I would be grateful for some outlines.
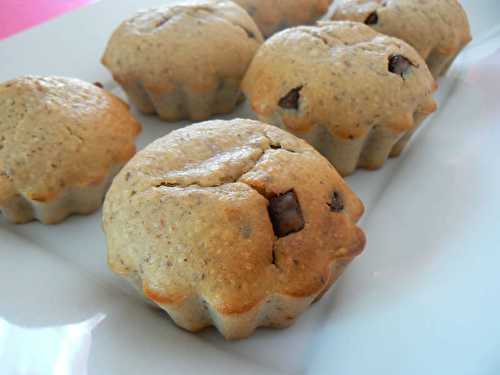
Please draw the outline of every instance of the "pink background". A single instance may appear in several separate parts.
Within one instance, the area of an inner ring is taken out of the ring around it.
[[[0,0],[0,39],[3,39],[11,35],[55,17],[80,6],[96,0]]]

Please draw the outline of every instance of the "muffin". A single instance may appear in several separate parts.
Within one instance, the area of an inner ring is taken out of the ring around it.
[[[426,61],[435,78],[445,73],[456,57],[471,39],[470,29],[466,13],[457,0],[339,0],[333,18],[335,20],[349,20],[363,22],[379,32],[402,39],[414,47]]]
[[[255,21],[266,38],[279,31],[290,27],[308,24],[312,24],[327,12],[329,7],[333,0],[232,0],[236,3],[245,8]]]
[[[97,86],[72,78],[25,76],[0,84],[0,212],[12,223],[23,223],[36,219],[44,223],[51,224],[59,222],[71,214],[88,214],[100,207],[105,193],[113,177],[135,152],[134,140],[140,131],[140,124],[130,115],[127,104]]]
[[[240,84],[246,70],[262,40],[260,32],[254,22],[245,10],[230,1],[202,0],[185,2],[179,5],[169,5],[140,12],[120,25],[111,37],[101,62],[111,71],[115,80],[121,85],[131,101],[144,113],[149,114],[157,113],[163,120],[176,121],[187,119],[198,120],[206,119],[214,114],[231,112],[242,98]]]
[[[415,50],[403,41],[377,33],[364,24],[344,21],[323,23],[318,26],[304,26],[286,30],[268,39],[259,50],[244,79],[242,86],[252,108],[261,120],[280,126],[307,140],[329,159],[342,176],[349,175],[358,167],[373,169],[380,168],[389,156],[398,156],[421,121],[437,107],[431,95],[437,86],[424,61]]]
[[[250,120],[237,119],[232,121],[212,121],[183,128],[157,140],[136,155],[115,179],[104,203],[103,226],[107,237],[109,266],[115,273],[128,279],[149,299],[166,311],[176,324],[189,331],[198,331],[213,324],[228,340],[250,336],[258,326],[287,327],[303,311],[332,285],[352,259],[362,251],[365,243],[364,234],[355,224],[362,214],[363,206],[328,161],[303,141],[275,127]]]

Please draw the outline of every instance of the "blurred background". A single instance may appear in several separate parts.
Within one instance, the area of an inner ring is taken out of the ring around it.
[[[11,35],[62,14],[85,4],[97,1],[98,0],[0,0],[0,39],[3,39]]]

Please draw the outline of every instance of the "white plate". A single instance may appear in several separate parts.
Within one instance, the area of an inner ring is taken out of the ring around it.
[[[439,99],[441,108],[430,120],[401,158],[389,161],[382,171],[374,172],[360,171],[347,180],[366,203],[367,211],[362,224],[369,237],[366,253],[351,266],[333,291],[303,315],[293,327],[285,331],[261,330],[252,338],[238,342],[224,342],[212,329],[196,336],[178,329],[160,312],[142,303],[130,288],[106,269],[104,237],[100,225],[100,212],[88,217],[74,217],[57,226],[44,226],[37,223],[15,226],[0,221],[0,374],[154,374],[199,373],[237,374],[292,373],[331,374],[500,374],[500,173],[500,106],[498,101],[500,84],[500,3],[496,0],[463,0],[471,20],[475,39],[440,85]],[[139,8],[163,3],[159,1],[108,0],[84,8],[0,43],[0,81],[24,74],[57,74],[104,82],[106,87],[120,93],[98,61],[110,34],[120,21]],[[144,125],[140,147],[179,126],[139,116]],[[243,106],[234,116],[248,116],[248,109]]]

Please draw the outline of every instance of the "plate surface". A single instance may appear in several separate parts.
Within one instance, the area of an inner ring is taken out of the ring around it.
[[[389,161],[380,172],[359,171],[347,180],[366,203],[367,211],[362,223],[369,239],[364,255],[355,261],[330,293],[302,316],[292,328],[281,331],[261,329],[253,338],[238,342],[224,342],[212,329],[195,336],[176,328],[163,313],[144,304],[131,288],[107,270],[104,237],[100,227],[100,212],[88,217],[73,217],[56,227],[33,223],[17,227],[0,220],[0,374],[134,374],[197,373],[242,374],[308,373],[313,374],[481,374],[500,374],[500,194],[500,109],[498,98],[500,83],[500,3],[496,0],[463,0],[473,27],[474,40],[439,85],[440,111],[431,117],[401,158]],[[105,0],[0,42],[0,82],[23,74],[56,74],[103,82],[106,88],[123,95],[98,62],[109,35],[119,22],[139,8],[158,5],[166,1]],[[182,125],[165,123],[136,114],[144,126],[140,147]],[[231,117],[251,116],[244,104]]]

